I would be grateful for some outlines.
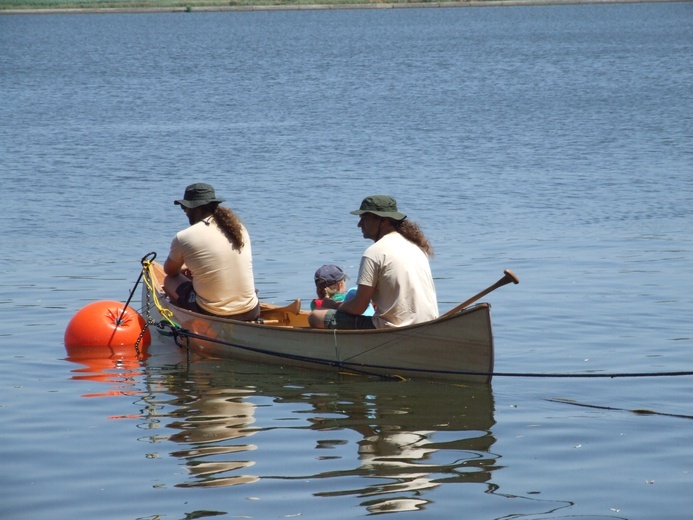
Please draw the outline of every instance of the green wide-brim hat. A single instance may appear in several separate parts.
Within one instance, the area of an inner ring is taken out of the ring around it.
[[[398,221],[404,220],[406,215],[398,211],[396,200],[391,197],[383,195],[368,196],[363,200],[359,209],[351,212],[351,214],[357,215],[361,215],[365,213],[372,213],[380,217],[391,218]]]
[[[211,185],[204,183],[196,183],[188,186],[185,191],[183,199],[175,200],[174,204],[183,206],[190,209],[194,208],[214,202],[220,203],[225,201],[216,197],[215,190]]]

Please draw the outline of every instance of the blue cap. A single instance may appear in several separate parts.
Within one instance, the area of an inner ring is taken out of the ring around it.
[[[348,277],[338,265],[328,264],[320,267],[315,273],[314,280],[315,278],[315,284],[317,288],[324,288],[332,285]]]

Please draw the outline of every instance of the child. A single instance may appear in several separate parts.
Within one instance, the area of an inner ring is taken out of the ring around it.
[[[337,302],[348,300],[354,297],[356,290],[355,288],[347,290],[346,282],[347,276],[339,266],[331,264],[327,264],[320,267],[315,273],[314,277],[316,288],[318,298],[311,301],[311,310],[322,309],[322,303],[324,299],[330,299]],[[373,306],[371,304],[362,315],[372,316],[374,312]]]

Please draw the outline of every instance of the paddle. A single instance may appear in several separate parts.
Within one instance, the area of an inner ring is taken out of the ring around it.
[[[509,270],[505,270],[502,278],[492,285],[485,289],[466,301],[458,305],[441,316],[444,317],[451,315],[465,308],[482,297],[498,288],[503,286],[509,283],[518,284],[519,280],[516,275]]]

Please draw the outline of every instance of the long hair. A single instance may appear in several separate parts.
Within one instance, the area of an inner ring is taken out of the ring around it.
[[[213,211],[213,216],[218,226],[235,249],[241,250],[245,246],[243,239],[242,226],[241,222],[234,212],[230,209],[217,204]]]
[[[393,221],[393,224],[396,230],[405,238],[416,245],[429,257],[434,257],[434,252],[430,242],[421,229],[418,224],[405,219],[400,221]]]

